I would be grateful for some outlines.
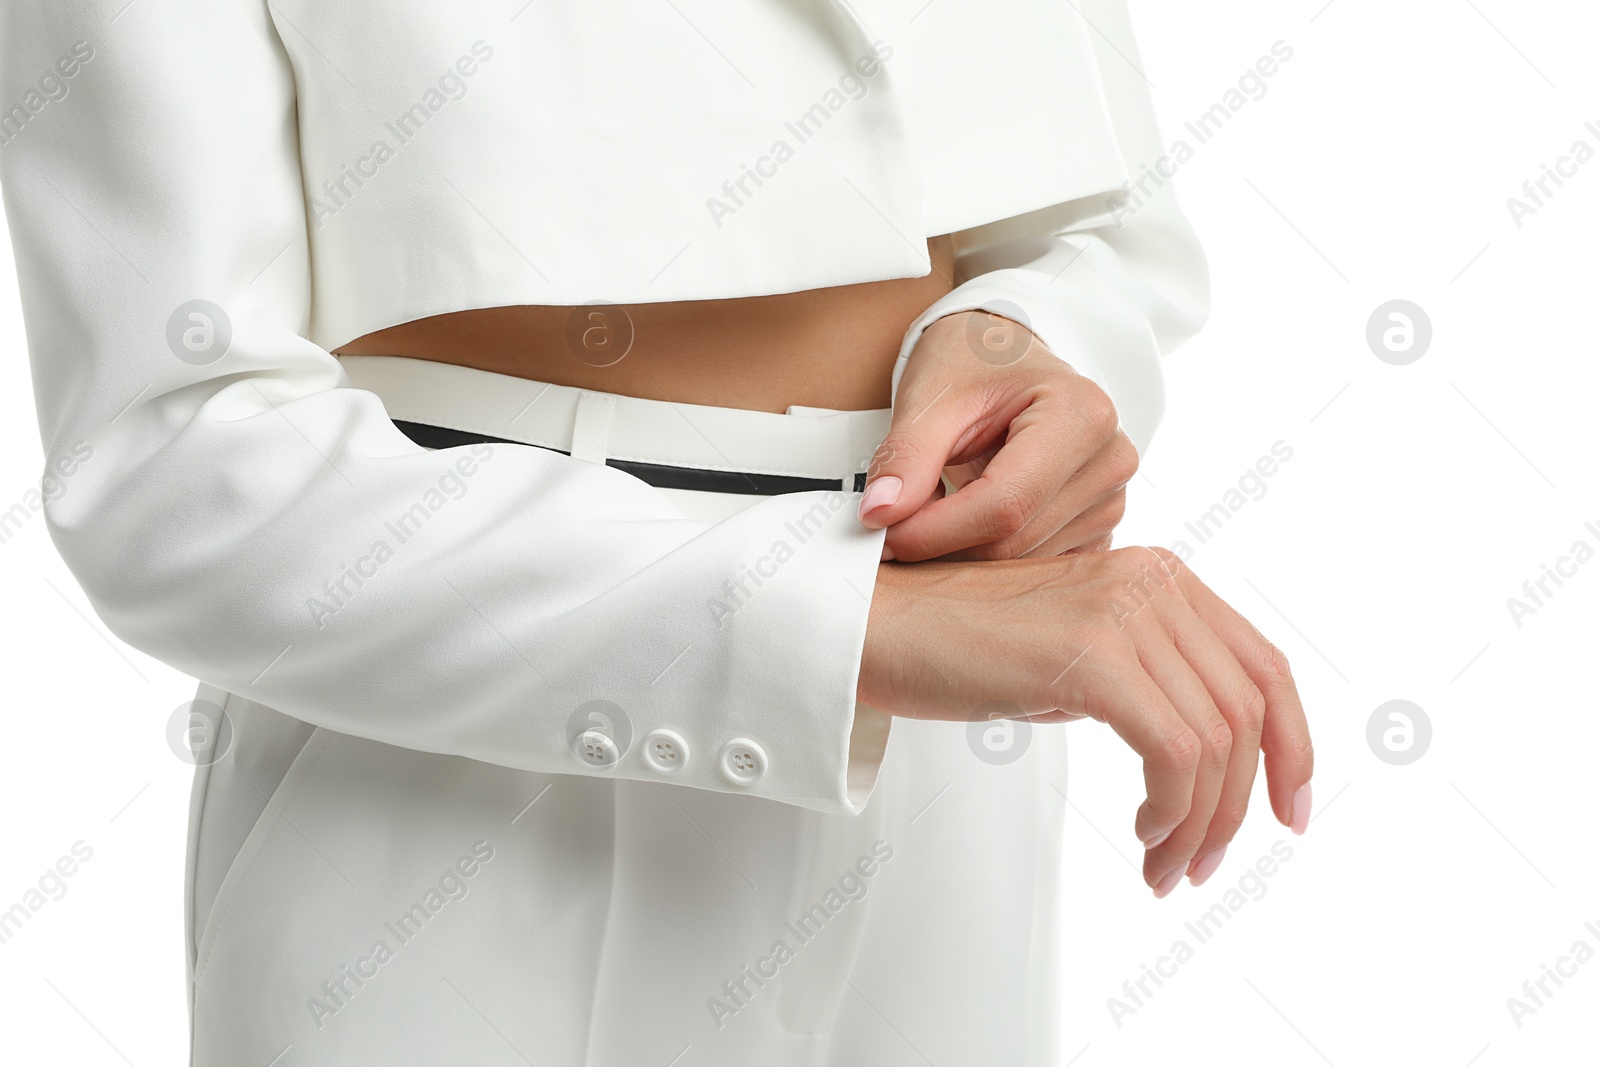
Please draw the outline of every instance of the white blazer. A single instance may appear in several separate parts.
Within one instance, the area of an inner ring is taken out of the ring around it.
[[[980,6],[864,0],[643,0],[609,3],[485,0],[381,5],[315,0],[164,2],[7,0],[0,27],[0,170],[22,293],[47,470],[72,473],[44,510],[54,541],[105,624],[124,641],[202,680],[202,694],[237,712],[228,789],[202,774],[190,840],[197,1063],[238,1063],[305,1021],[306,1004],[251,999],[252,955],[349,934],[294,894],[323,893],[288,865],[254,887],[238,885],[264,823],[300,809],[357,813],[346,845],[392,849],[367,869],[431,862],[464,880],[485,861],[445,798],[520,798],[533,775],[595,778],[586,803],[617,806],[620,786],[654,780],[644,763],[586,764],[572,745],[571,713],[597,697],[629,709],[637,734],[670,729],[704,752],[739,736],[760,740],[771,761],[753,781],[728,776],[710,759],[689,766],[674,783],[778,811],[848,820],[864,811],[877,776],[889,718],[854,703],[868,601],[841,588],[872,589],[883,534],[831,523],[752,609],[714,626],[699,606],[792,516],[792,503],[764,500],[720,523],[687,520],[654,490],[613,470],[528,448],[501,445],[420,551],[386,562],[382,581],[353,588],[343,578],[382,525],[434,489],[453,457],[421,450],[395,428],[376,394],[355,387],[329,350],[377,328],[454,310],[516,304],[626,303],[751,296],[929,273],[925,236],[956,233],[961,284],[908,330],[895,375],[928,320],[978,306],[1023,318],[1052,350],[1108,389],[1135,444],[1146,447],[1162,410],[1159,358],[1200,326],[1208,303],[1204,259],[1172,196],[1137,50],[1122,0],[992,0]],[[622,1063],[660,1051],[644,1032],[600,1042],[594,946],[572,922],[623,922],[626,913],[580,909],[547,870],[513,900],[540,944],[471,942],[506,955],[471,957],[540,1020],[552,1063]],[[614,896],[623,865],[679,906],[690,889],[651,860],[648,840],[585,857],[581,805],[539,832],[538,848]],[[400,1014],[391,1024],[449,1036],[462,1062],[491,1062],[505,1050],[482,1026]],[[823,1063],[813,1044],[774,1037],[767,1062]],[[521,953],[547,954],[538,981],[508,964]],[[433,805],[395,794],[404,781],[431,783]],[[634,971],[672,977],[670,959]]]

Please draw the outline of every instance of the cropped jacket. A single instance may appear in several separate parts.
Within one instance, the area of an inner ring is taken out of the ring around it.
[[[0,175],[17,263],[47,473],[60,486],[44,507],[51,536],[103,622],[122,640],[202,681],[338,733],[525,770],[627,777],[637,770],[586,768],[570,750],[569,712],[597,698],[625,709],[638,733],[671,728],[690,741],[761,733],[772,763],[756,786],[730,784],[705,760],[679,778],[688,786],[756,794],[821,812],[858,812],[875,770],[852,752],[858,671],[883,533],[827,523],[744,611],[719,620],[703,604],[773,544],[797,508],[793,497],[762,500],[721,523],[691,521],[660,492],[616,469],[509,443],[430,453],[401,434],[374,393],[353,387],[330,350],[378,328],[475,307],[729,299],[928,274],[927,236],[955,234],[959,283],[908,329],[894,382],[924,325],[943,314],[983,307],[1022,320],[1053,352],[1105,387],[1138,448],[1147,447],[1162,409],[1160,357],[1199,327],[1208,305],[1204,259],[1174,199],[1128,14],[1121,0],[989,0],[978,6],[862,0],[617,0],[601,3],[464,0],[386,4],[322,0],[8,0],[0,17]],[[436,496],[449,504],[330,613],[326,597],[396,518]]]

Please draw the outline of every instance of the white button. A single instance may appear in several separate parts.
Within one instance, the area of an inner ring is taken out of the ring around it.
[[[643,754],[646,764],[659,773],[665,775],[675,774],[686,766],[689,758],[689,749],[682,737],[672,730],[660,729],[652,732],[644,739]]]
[[[719,765],[722,775],[735,785],[746,786],[754,784],[765,774],[768,764],[767,756],[762,747],[753,741],[743,738],[734,738],[723,747],[719,755]]]
[[[574,754],[580,762],[593,767],[610,767],[619,760],[619,752],[614,740],[606,734],[596,730],[585,730],[574,738],[573,745]]]

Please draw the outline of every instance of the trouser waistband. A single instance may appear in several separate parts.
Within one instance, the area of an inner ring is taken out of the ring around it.
[[[784,414],[641,398],[538,381],[429,360],[392,356],[347,355],[338,357],[354,387],[376,392],[395,424],[422,447],[439,448],[486,441],[523,443],[566,453],[576,459],[613,465],[657,487],[761,495],[821,489],[861,491],[869,462],[889,429],[890,408],[847,411],[792,405]]]

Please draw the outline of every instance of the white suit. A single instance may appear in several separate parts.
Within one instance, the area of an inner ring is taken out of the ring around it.
[[[92,452],[46,512],[55,543],[113,633],[201,680],[201,699],[227,709],[228,751],[198,776],[190,841],[194,1062],[426,1062],[887,1064],[930,1057],[1046,1065],[1055,1054],[1060,730],[1034,730],[1027,754],[1002,768],[977,758],[966,727],[890,720],[853,699],[882,534],[860,529],[826,492],[760,496],[726,515],[602,464],[522,444],[515,415],[471,396],[496,443],[428,451],[401,434],[384,391],[363,386],[329,349],[391,324],[469,307],[730,298],[927,274],[926,235],[956,232],[962,283],[908,331],[901,361],[932,317],[978,306],[1025,319],[1052,350],[1106,387],[1141,449],[1161,414],[1159,356],[1199,326],[1207,302],[1203,261],[1154,161],[1163,157],[1122,3],[1000,0],[982,8],[784,0],[549,5],[483,0],[402,8],[308,0],[223,0],[203,5],[15,0],[5,8],[0,157],[48,463]],[[871,451],[859,420],[796,449],[827,449],[845,490]],[[708,611],[797,528],[804,539],[758,593]],[[790,922],[793,959],[771,959]],[[739,450],[761,449],[738,415]]]

